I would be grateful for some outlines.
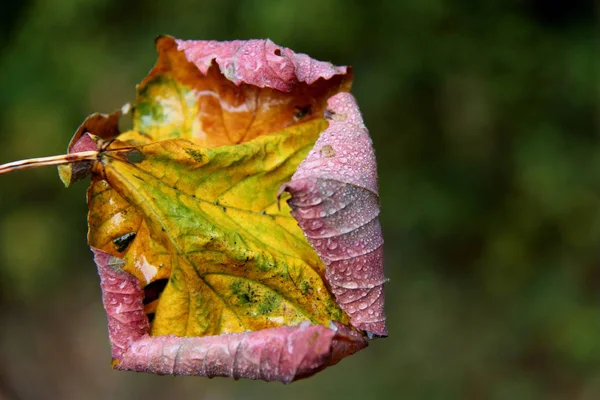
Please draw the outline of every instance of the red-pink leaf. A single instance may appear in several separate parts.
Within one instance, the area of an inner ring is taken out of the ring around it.
[[[286,383],[310,376],[365,347],[367,343],[361,335],[340,324],[332,324],[331,328],[306,322],[297,326],[289,326],[242,333],[203,337],[151,336],[147,333],[149,324],[143,308],[143,293],[137,278],[122,270],[123,260],[97,249],[93,249],[100,277],[103,301],[108,317],[108,324],[115,369],[163,374],[190,375],[213,377],[217,376],[278,381]]]
[[[288,191],[292,196],[288,202],[298,223],[326,266],[326,278],[341,308],[349,314],[353,326],[379,336],[387,336],[384,309],[383,239],[378,218],[380,212],[377,179],[376,162],[371,140],[353,96],[349,93],[340,93],[329,99],[326,115],[331,125],[320,136],[314,147],[299,167],[289,183],[282,186],[281,191]]]
[[[222,42],[214,41],[186,40],[176,40],[178,50],[183,50],[188,60],[195,64],[202,73],[206,74],[213,61],[219,65],[220,70],[227,79],[238,85],[245,83],[263,88],[267,87],[287,92],[291,90],[297,82],[311,84],[320,78],[329,79],[335,75],[347,73],[347,67],[337,67],[327,62],[317,61],[304,54],[297,54],[290,49],[278,46],[270,40],[229,41]]]

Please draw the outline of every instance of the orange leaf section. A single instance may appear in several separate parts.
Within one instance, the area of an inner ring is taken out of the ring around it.
[[[340,74],[327,79],[319,79],[312,83],[296,82],[289,91],[282,91],[267,87],[263,88],[245,83],[237,84],[227,79],[214,61],[205,75],[186,56],[184,52],[178,50],[176,41],[172,37],[162,36],[157,39],[158,61],[150,73],[137,87],[138,95],[134,113],[134,130],[123,135],[118,139],[139,144],[145,144],[161,140],[178,138],[187,139],[202,147],[209,148],[242,143],[263,135],[277,132],[296,124],[323,117],[327,99],[338,92],[351,90],[352,73]]]

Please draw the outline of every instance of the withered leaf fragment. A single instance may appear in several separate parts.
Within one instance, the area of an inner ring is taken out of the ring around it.
[[[127,103],[122,109],[109,114],[104,114],[96,113],[87,117],[74,134],[67,148],[68,153],[77,153],[92,150],[98,150],[99,141],[112,139],[120,134],[118,123],[121,116],[129,112],[129,106]],[[93,161],[84,161],[76,163],[58,166],[59,176],[67,188],[75,182],[89,176],[93,165]],[[93,137],[97,138],[94,141]]]
[[[326,265],[326,278],[341,308],[351,316],[351,325],[372,335],[388,336],[385,323],[383,286],[386,280],[383,274],[383,239],[378,218],[380,212],[375,157],[371,141],[353,96],[348,93],[340,93],[329,99],[327,113],[330,123],[306,158],[300,165],[289,183],[285,184],[281,190],[290,192],[293,196],[288,201],[292,209],[292,215],[296,218],[309,241]]]

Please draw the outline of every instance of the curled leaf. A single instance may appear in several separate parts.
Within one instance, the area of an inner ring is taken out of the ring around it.
[[[176,40],[179,51],[183,50],[187,59],[193,62],[200,72],[206,75],[214,60],[218,64],[220,71],[225,77],[236,85],[247,84],[262,88],[266,87],[285,92],[291,91],[298,82],[312,84],[321,78],[327,80],[337,75],[347,75],[348,67],[337,67],[327,62],[317,61],[304,54],[296,54],[292,50],[279,46],[268,39],[266,40],[257,40],[220,42],[216,41]]]
[[[289,183],[283,186],[281,190],[290,192],[292,197],[288,202],[292,209],[292,213],[302,228],[309,241],[326,265],[326,277],[341,308],[350,315],[353,326],[379,336],[388,336],[385,322],[383,285],[386,281],[383,274],[383,239],[378,218],[380,212],[375,157],[371,141],[353,96],[348,93],[341,93],[329,99],[327,114],[330,121],[329,127],[323,132],[306,158],[300,165]]]
[[[88,194],[89,243],[93,250],[100,275],[115,368],[158,373],[258,379],[287,382],[310,375],[367,346],[366,334],[385,335],[380,247],[367,251],[372,242],[350,243],[379,235],[375,161],[353,162],[338,171],[342,155],[354,156],[352,144],[345,148],[345,140],[363,144],[369,138],[349,91],[352,76],[349,68],[333,66],[263,40],[224,42],[183,41],[164,36],[157,40],[158,62],[138,87],[131,131],[118,133],[118,112],[109,116],[93,116],[80,127],[68,148],[70,153],[93,148],[99,151],[95,162],[63,168],[61,178],[68,184],[88,173],[93,177]],[[345,200],[350,206],[336,217],[315,219],[309,226],[298,215],[308,194],[317,191],[325,202],[330,185],[343,186],[342,198],[332,197],[333,207]],[[315,220],[336,235],[337,252],[346,257],[353,251],[364,251],[350,259],[335,258],[315,236]],[[279,188],[286,182],[294,217],[287,203],[278,203]],[[333,165],[323,164],[313,156],[316,150],[335,161]],[[369,140],[364,155],[373,157]],[[345,225],[339,215],[354,221]],[[364,265],[364,278],[357,274]],[[344,262],[357,264],[345,269]]]
[[[134,130],[123,135],[119,138],[139,144],[174,138],[188,139],[203,147],[211,148],[242,143],[313,119],[322,119],[327,99],[338,92],[350,90],[352,74],[347,68],[310,60],[308,56],[300,54],[296,55],[289,49],[281,48],[280,62],[258,62],[270,56],[266,49],[270,47],[268,40],[250,41],[251,45],[242,45],[240,41],[226,42],[180,41],[164,35],[158,39],[156,44],[159,54],[157,64],[137,88],[138,94],[133,114]],[[294,68],[290,68],[290,59],[299,60]],[[255,50],[247,54],[248,47]]]
[[[362,336],[340,324],[334,324],[332,328],[305,323],[295,326],[289,326],[242,333],[203,337],[151,336],[147,333],[148,321],[144,312],[143,292],[137,279],[123,270],[123,261],[101,250],[93,249],[101,281],[103,301],[108,317],[108,323],[115,368],[120,369],[163,374],[192,375],[211,377],[217,376],[287,382],[307,377],[351,354],[365,347],[366,343]]]

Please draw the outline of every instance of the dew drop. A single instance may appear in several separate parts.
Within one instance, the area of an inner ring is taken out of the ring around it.
[[[319,220],[313,220],[311,224],[311,229],[313,229],[313,230],[321,228],[323,225],[323,223]]]

